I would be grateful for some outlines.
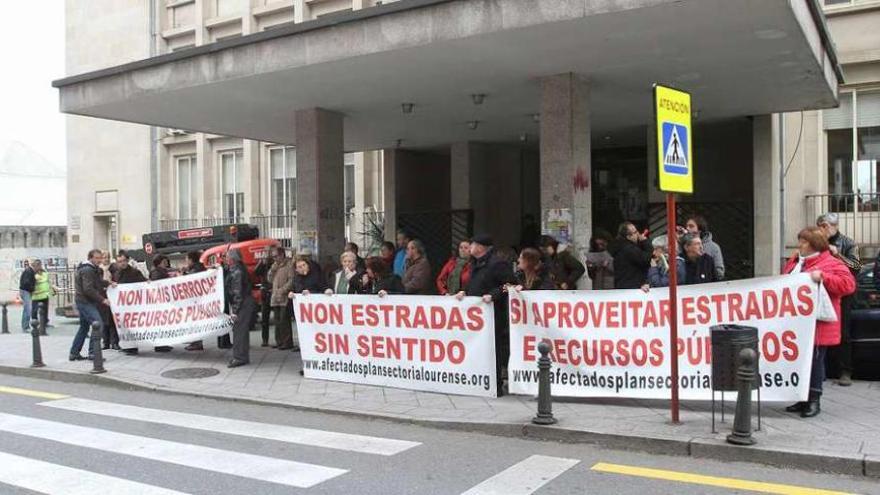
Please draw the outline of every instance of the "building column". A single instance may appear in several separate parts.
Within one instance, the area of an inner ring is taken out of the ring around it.
[[[754,276],[778,275],[780,269],[781,259],[779,178],[778,147],[776,136],[778,135],[778,126],[771,115],[754,116],[753,125],[753,176],[754,198]]]
[[[397,162],[397,151],[392,149],[387,149],[382,151],[382,200],[384,212],[385,240],[393,243],[396,241],[397,225],[396,190],[396,182],[397,176],[396,172]]]
[[[243,189],[245,193],[245,199],[244,214],[246,218],[262,213],[260,200],[261,198],[260,182],[261,184],[260,155],[260,149],[259,142],[247,139],[243,139],[243,164],[244,168]]]
[[[322,264],[335,263],[345,244],[344,213],[344,163],[343,140],[343,115],[338,113],[318,108],[297,111],[295,116],[297,217],[297,235],[295,241],[299,251],[310,251],[314,260]]]
[[[590,90],[588,82],[572,72],[545,77],[541,82],[540,147],[540,171],[541,217],[542,233],[556,236],[560,242],[573,245],[579,258],[583,259],[588,249],[592,232],[591,179],[591,138],[589,104]]]

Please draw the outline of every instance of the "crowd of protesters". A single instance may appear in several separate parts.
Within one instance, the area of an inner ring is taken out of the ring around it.
[[[615,238],[598,230],[590,241],[588,252],[582,254],[549,235],[529,235],[529,242],[518,250],[496,246],[492,238],[484,234],[460,241],[443,266],[432,266],[423,242],[406,232],[398,232],[395,243],[382,243],[376,256],[361,258],[357,244],[346,243],[335,270],[326,270],[306,253],[291,257],[285,247],[269,246],[250,275],[237,250],[230,250],[224,258],[226,305],[233,321],[232,337],[218,338],[218,347],[233,349],[229,367],[249,364],[249,331],[260,328],[263,347],[299,352],[293,322],[293,300],[300,294],[437,295],[458,297],[475,296],[494,306],[499,388],[501,392],[509,350],[507,296],[510,291],[583,289],[588,278],[593,289],[640,289],[645,291],[670,285],[671,256],[676,258],[676,279],[681,286],[724,281],[726,273],[722,251],[703,216],[691,215],[677,229],[675,246],[669,246],[666,234],[650,239],[647,230],[640,231],[632,221],[620,224]],[[804,228],[798,235],[798,249],[786,263],[782,273],[809,273],[813,280],[823,283],[839,317],[838,321],[818,321],[809,400],[787,408],[808,418],[819,414],[826,355],[839,376],[839,385],[851,385],[852,363],[848,321],[849,301],[856,287],[855,276],[861,268],[857,245],[838,230],[838,215],[831,213],[820,216],[815,227]],[[176,271],[166,256],[155,256],[147,276],[121,251],[112,264],[108,254],[93,249],[87,262],[77,268],[75,279],[76,304],[81,324],[70,350],[70,360],[87,359],[80,354],[89,328],[94,322],[102,326],[104,347],[134,354],[138,349],[121,349],[105,291],[110,285],[142,282],[205,271],[200,252],[188,252],[184,267]],[[38,260],[25,270],[21,279],[22,301],[29,305],[49,298],[54,291]],[[27,329],[28,317],[47,319],[48,303],[26,309],[21,328]],[[203,342],[193,342],[185,348],[190,351],[204,350]],[[251,293],[255,283],[260,297],[259,305]],[[158,352],[169,351],[169,347],[155,347]],[[874,268],[880,273],[880,258]]]

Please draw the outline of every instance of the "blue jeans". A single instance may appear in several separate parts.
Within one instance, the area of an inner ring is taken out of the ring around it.
[[[32,310],[32,293],[24,290],[20,290],[20,297],[23,305],[22,310],[23,310],[21,319],[22,329],[23,332],[28,332],[30,329],[30,321]]]
[[[88,303],[81,303],[77,302],[76,307],[79,314],[80,322],[79,328],[74,338],[70,351],[71,356],[79,355],[82,348],[89,333],[90,328],[93,323],[99,324],[99,335],[102,330],[103,325],[100,313],[96,305]],[[92,350],[89,348],[89,354],[92,355]]]

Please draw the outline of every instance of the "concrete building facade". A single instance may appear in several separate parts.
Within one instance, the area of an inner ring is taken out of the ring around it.
[[[808,221],[808,196],[839,191],[827,186],[829,119],[838,111],[838,90],[862,92],[879,45],[864,20],[877,15],[877,1],[715,0],[609,2],[596,0],[404,0],[384,3],[362,0],[236,0],[152,1],[147,7],[109,1],[68,3],[68,52],[70,77],[55,83],[61,92],[61,107],[82,133],[69,131],[70,217],[80,216],[82,252],[104,239],[101,213],[115,210],[118,247],[138,247],[141,232],[245,219],[297,247],[315,247],[321,259],[336,257],[343,240],[374,229],[389,239],[399,227],[436,242],[435,260],[445,256],[450,242],[476,231],[493,233],[499,245],[519,245],[531,222],[583,253],[596,232],[613,232],[624,218],[661,235],[665,228],[663,195],[657,191],[650,84],[667,83],[694,93],[696,193],[679,198],[681,212],[707,215],[734,277],[775,273],[798,228]],[[117,19],[132,40],[85,57],[87,39],[105,36]],[[125,154],[125,160],[112,165],[89,154]],[[114,19],[113,23],[87,21],[99,15]]]
[[[791,250],[796,244],[797,230],[814,223],[818,215],[828,211],[839,213],[842,231],[854,238],[862,246],[861,253],[864,259],[872,259],[880,248],[880,136],[880,32],[876,28],[880,23],[880,2],[872,0],[825,0],[824,9],[831,35],[834,41],[845,76],[845,83],[840,86],[840,107],[824,110],[789,113],[776,117],[778,125],[782,125],[785,138],[782,144],[786,170],[784,182],[785,222],[784,228],[786,249]]]

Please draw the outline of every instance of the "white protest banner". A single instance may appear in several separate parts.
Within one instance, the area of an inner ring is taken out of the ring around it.
[[[483,303],[480,298],[470,297],[459,301],[452,297],[416,296],[325,295],[296,295],[293,306],[296,319],[305,376],[311,378],[456,394],[491,397],[496,396],[496,380],[494,338],[494,310],[492,305]]]
[[[227,334],[233,325],[231,319],[224,312],[223,274],[221,270],[210,270],[200,273],[156,281],[130,284],[123,284],[108,288],[108,297],[119,335],[120,345],[124,348],[142,344],[157,346],[181,344],[201,340],[209,337]]]
[[[512,293],[510,299],[510,321],[511,355],[509,363],[510,393],[537,394],[537,346],[543,339],[550,345],[553,364],[550,376],[554,395],[561,396],[669,399],[671,392],[668,288],[656,288],[647,293],[637,290],[589,291],[529,291]],[[766,401],[798,401],[807,399],[815,333],[818,287],[807,274],[793,275],[680,287],[678,344],[680,398],[684,400],[711,400],[711,344],[709,327],[722,323],[758,327],[761,394]]]

